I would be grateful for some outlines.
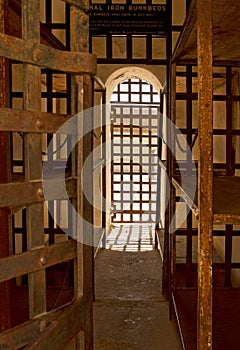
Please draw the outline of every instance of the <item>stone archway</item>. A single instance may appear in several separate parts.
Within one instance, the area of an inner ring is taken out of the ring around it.
[[[121,68],[117,70],[109,76],[105,84],[106,88],[106,101],[108,106],[110,106],[110,100],[113,92],[116,86],[122,82],[126,80],[136,78],[147,81],[150,85],[151,84],[159,93],[163,86],[156,76],[150,71],[146,69],[140,67],[132,66]],[[106,180],[107,184],[106,188],[108,189],[106,194],[108,203],[110,203],[111,199],[111,182],[110,165],[106,173],[108,174]],[[110,114],[110,110],[108,110],[106,118],[107,126],[107,137],[109,142],[110,140],[110,126],[111,122],[110,119],[111,115]],[[106,226],[110,226],[111,222],[111,211],[110,209],[107,221],[108,225]],[[111,155],[110,142],[107,143],[109,148],[108,154]]]

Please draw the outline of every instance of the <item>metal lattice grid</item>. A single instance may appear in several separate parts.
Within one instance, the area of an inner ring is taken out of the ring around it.
[[[113,121],[111,126],[112,144],[112,187],[113,223],[155,222],[157,182],[157,163],[158,159],[157,152],[158,137],[157,136],[159,113],[159,97],[157,92],[148,82],[137,79],[133,79],[122,82],[114,91],[111,108]]]

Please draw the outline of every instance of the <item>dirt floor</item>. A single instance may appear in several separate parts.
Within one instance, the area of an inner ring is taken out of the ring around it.
[[[175,322],[170,322],[168,318],[168,304],[161,294],[161,286],[162,266],[159,251],[155,250],[149,251],[130,252],[118,251],[106,249],[99,252],[95,262],[95,277],[96,285],[95,289],[96,301],[94,304],[94,334],[95,350],[180,350],[181,347]]]

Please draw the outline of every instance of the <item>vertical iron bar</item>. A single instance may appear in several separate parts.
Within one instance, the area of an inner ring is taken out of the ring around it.
[[[24,135],[25,139],[25,181],[42,179],[42,134],[37,134],[27,133]],[[41,111],[41,72],[40,68],[32,65],[24,64],[24,108],[28,110],[37,111]],[[24,40],[31,40],[39,45],[40,42],[40,0],[22,0],[22,35]],[[43,270],[29,274],[29,310],[31,318],[43,313],[46,311],[46,291],[45,270]],[[44,244],[43,203],[37,203],[26,208],[27,222],[27,240],[28,250],[45,245]]]
[[[78,242],[78,248],[77,259],[75,262],[75,294],[76,298],[80,297],[82,294],[86,301],[85,308],[84,323],[83,328],[84,338],[81,334],[76,338],[77,346],[79,350],[84,342],[84,350],[93,350],[93,312],[92,307],[94,292],[94,268],[93,229],[93,158],[92,154],[93,148],[93,117],[91,112],[86,114],[83,112],[92,106],[93,98],[93,82],[90,74],[84,74],[74,78],[72,83],[73,89],[73,93],[76,99],[73,113],[82,112],[82,118],[78,120],[80,129],[81,127],[84,137],[78,142],[77,151],[77,183],[78,191],[77,210],[84,220],[83,224],[81,228],[82,232],[77,232],[77,236],[82,237],[83,242]],[[88,15],[73,5],[70,9],[71,41],[71,51],[89,52],[89,20]],[[81,174],[84,162],[88,157],[90,165],[85,176]],[[88,198],[90,198],[90,203],[83,192],[83,188],[88,194]],[[83,243],[87,241],[87,245]]]
[[[213,218],[213,142],[212,138],[213,118],[213,111],[212,80],[213,70],[212,33],[212,0],[197,0],[197,37],[198,57],[199,115],[199,145],[198,192],[199,222],[198,247],[199,254],[198,257],[198,305],[197,318],[198,322],[197,333],[197,350],[212,350],[212,342],[212,240]]]

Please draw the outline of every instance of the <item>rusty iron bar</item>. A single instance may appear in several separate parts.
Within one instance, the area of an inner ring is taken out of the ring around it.
[[[59,50],[39,43],[34,43],[30,40],[17,38],[15,37],[0,33],[0,56],[2,56],[14,60],[42,67],[48,68],[53,70],[62,71],[66,73],[79,74],[88,73],[86,74],[96,75],[96,56],[92,54],[83,52],[71,52]]]
[[[42,176],[42,134],[25,133],[24,137],[25,181],[39,180]],[[41,111],[41,71],[40,67],[24,63],[23,68],[24,72],[23,77],[24,83],[23,93],[24,110]],[[31,42],[31,45],[40,45],[40,0],[22,0],[22,31],[23,43]],[[27,206],[26,211],[27,245],[27,249],[31,250],[44,245],[44,222],[43,203],[41,202]],[[29,309],[29,317],[32,318],[42,313],[46,312],[46,278],[45,269],[28,274]]]
[[[67,120],[71,119],[72,115],[54,114],[45,112],[36,111],[17,110],[6,108],[0,108],[0,130],[5,131],[19,132],[44,133],[55,133]],[[77,130],[73,127],[69,127],[67,130],[68,134],[77,134]]]
[[[90,74],[81,74],[72,79],[72,94],[77,97],[73,102],[72,109],[72,113],[83,112],[83,122],[79,121],[79,126],[83,131],[84,136],[86,130],[92,130],[86,134],[78,144],[76,155],[77,157],[77,163],[76,170],[78,174],[82,174],[83,165],[88,156],[90,159],[90,166],[86,175],[78,176],[78,197],[76,203],[78,213],[84,218],[84,222],[81,228],[82,231],[83,243],[88,241],[88,244],[83,244],[78,243],[78,255],[75,261],[75,297],[78,298],[81,294],[89,300],[85,305],[85,321],[83,325],[83,331],[76,336],[76,342],[78,350],[83,347],[87,350],[93,350],[93,311],[92,307],[94,291],[94,251],[93,246],[90,242],[93,238],[93,190],[93,161],[92,157],[93,145],[93,115],[84,118],[84,111],[93,105],[93,82]],[[85,54],[89,53],[89,20],[88,15],[77,7],[71,6],[70,10],[71,38],[71,50]],[[83,188],[88,194],[88,198],[91,198],[90,203],[83,192]]]
[[[62,262],[71,260],[76,257],[76,241],[72,240],[67,241],[56,244],[29,251],[19,254],[0,259],[0,263],[1,267],[0,272],[0,282],[8,280],[25,274],[44,269],[50,266],[55,265]]]
[[[197,0],[197,38],[198,58],[199,108],[198,112],[199,118],[199,145],[198,156],[199,162],[198,175],[198,202],[199,212],[198,267],[198,304],[197,321],[198,325],[197,330],[197,350],[211,350],[213,346],[212,339],[212,248],[213,210],[213,142],[212,138],[213,118],[213,98],[212,94],[213,80],[213,69],[212,26],[212,0]]]
[[[24,207],[30,204],[43,202],[45,200],[44,195],[43,185],[43,181],[39,180],[30,180],[32,181],[24,182],[0,184],[0,207],[9,207],[18,210],[18,207]],[[67,178],[64,185],[62,181],[55,178],[54,179],[44,180],[44,188],[47,189],[48,194],[48,200],[59,200],[76,197],[77,179],[75,178]],[[65,191],[65,185],[67,195],[68,196],[64,195]]]
[[[214,220],[214,224],[219,225],[226,225],[230,224],[231,225],[240,225],[240,218],[239,213],[233,213],[231,214],[224,213],[220,214],[214,214],[213,216]]]

